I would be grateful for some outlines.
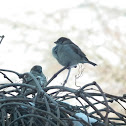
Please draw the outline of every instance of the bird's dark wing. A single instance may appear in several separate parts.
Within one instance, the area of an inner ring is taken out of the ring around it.
[[[83,57],[87,57],[86,56],[76,44],[72,43],[73,44],[69,44],[69,45],[74,52],[79,55],[83,58]]]

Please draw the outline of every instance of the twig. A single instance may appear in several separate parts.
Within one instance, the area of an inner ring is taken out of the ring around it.
[[[9,80],[12,84],[14,82],[10,80],[6,75],[5,73],[4,75],[4,73],[0,71],[1,75],[2,73],[5,79],[6,77],[8,81]]]
[[[46,84],[47,87],[48,85],[53,79],[57,77],[57,75],[63,71],[64,70],[68,68],[68,66],[66,66],[64,67],[51,77],[51,78]]]
[[[69,68],[67,76],[63,84],[64,87],[67,82],[71,71],[71,68]]]
[[[0,43],[0,45],[2,41],[5,36],[3,35],[1,37],[0,35],[1,38]]]
[[[54,126],[58,126],[56,124],[46,118],[39,115],[34,114],[36,115],[32,114],[27,114],[22,116],[21,116],[15,120],[11,122],[8,126],[13,126],[13,125],[15,122],[24,118],[30,118],[28,117],[32,118],[30,117],[38,118],[44,120],[45,120]]]
[[[19,78],[23,78],[24,74],[20,74],[17,72],[11,70],[1,69],[0,70],[0,71],[4,71],[9,72],[16,74]]]
[[[44,95],[44,99],[46,107],[48,112],[51,112],[51,110],[48,102],[46,97]],[[46,122],[45,126],[48,126],[49,124],[49,122]],[[51,116],[46,117],[48,118],[49,121],[51,117]]]
[[[109,110],[109,106],[107,100],[107,99],[104,93],[100,87],[97,83],[94,83],[97,87],[101,93],[105,101],[106,106],[106,110],[105,121],[105,126],[108,126],[108,118]]]

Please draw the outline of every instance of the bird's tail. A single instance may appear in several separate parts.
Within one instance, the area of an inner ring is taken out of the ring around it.
[[[95,62],[88,61],[88,63],[94,66],[98,65],[94,63]]]

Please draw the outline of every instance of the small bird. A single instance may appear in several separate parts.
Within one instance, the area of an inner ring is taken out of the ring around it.
[[[91,61],[89,61],[85,54],[82,52],[80,48],[69,39],[64,37],[59,38],[56,42],[53,42],[57,45],[54,47],[53,46],[52,53],[53,55],[62,66],[74,67],[79,63],[88,63],[94,66],[96,65],[98,64],[96,64]]]
[[[42,71],[42,67],[38,65],[36,65],[32,67],[30,71],[31,74],[33,74],[34,77],[38,80],[39,84],[43,87],[45,87],[45,85],[47,82],[47,80],[45,76]],[[25,83],[36,86],[34,81],[31,77],[31,76],[30,77],[27,73],[24,78],[23,83]]]

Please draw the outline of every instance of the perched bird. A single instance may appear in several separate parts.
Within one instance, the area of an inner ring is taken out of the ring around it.
[[[53,55],[61,65],[71,67],[71,66],[75,66],[79,63],[88,63],[94,66],[96,65],[98,64],[96,64],[91,61],[89,61],[85,54],[82,52],[80,48],[69,39],[64,37],[59,38],[56,42],[53,42],[57,45],[52,49],[52,53]]]
[[[38,80],[39,84],[43,87],[45,87],[45,85],[47,82],[46,78],[42,71],[42,67],[38,65],[36,65],[32,67],[30,71],[31,74],[33,74],[34,77]],[[31,76],[30,77],[27,73],[24,78],[23,83],[25,83],[36,86],[35,82],[34,81],[31,77]]]

